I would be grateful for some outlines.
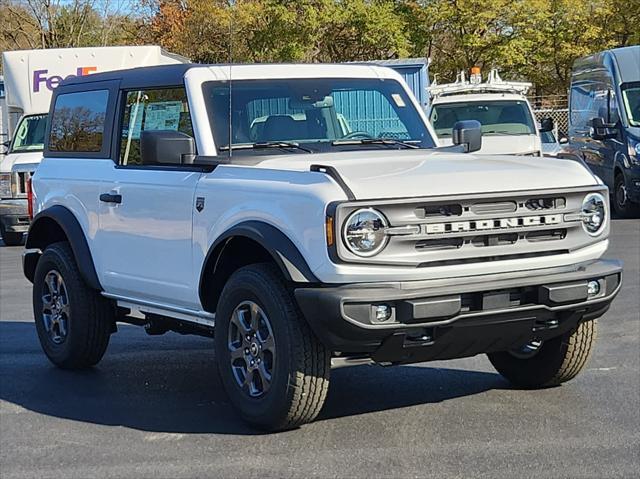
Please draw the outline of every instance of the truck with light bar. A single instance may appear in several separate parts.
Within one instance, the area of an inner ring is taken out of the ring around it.
[[[423,108],[397,71],[373,64],[233,65],[193,65],[185,64],[98,73],[64,80],[55,91],[45,138],[44,160],[33,177],[31,196],[32,221],[23,258],[24,275],[32,284],[35,327],[42,349],[51,362],[64,369],[85,369],[100,362],[120,322],[143,326],[150,336],[173,331],[212,338],[220,382],[203,370],[202,380],[223,385],[239,415],[256,427],[271,430],[293,429],[318,417],[328,393],[332,363],[369,361],[388,366],[487,354],[495,369],[518,388],[543,388],[568,382],[584,368],[596,339],[596,319],[604,315],[621,288],[622,270],[619,261],[602,259],[609,243],[610,218],[608,188],[579,161],[500,155],[477,155],[484,139],[478,121],[460,121],[452,126],[452,146],[439,145]]]
[[[431,99],[429,110],[430,120],[442,145],[452,145],[453,126],[457,121],[476,120],[481,123],[483,138],[482,148],[477,154],[511,154],[533,156],[542,156],[542,147],[540,133],[554,130],[554,125],[550,118],[543,120],[539,127],[526,94],[532,85],[528,82],[512,81],[503,80],[496,69],[491,70],[485,82],[482,81],[482,75],[478,67],[473,67],[468,79],[464,71],[459,73],[454,83],[440,84],[435,81],[428,88]]]
[[[2,102],[2,119],[4,150],[6,154],[0,157],[0,235],[6,245],[19,245],[29,225],[26,201],[26,183],[42,158],[47,115],[52,93],[63,79],[85,76],[98,72],[161,64],[182,63],[189,60],[181,56],[169,53],[156,46],[120,46],[116,47],[103,47],[7,51],[2,53],[4,84],[4,98]]]

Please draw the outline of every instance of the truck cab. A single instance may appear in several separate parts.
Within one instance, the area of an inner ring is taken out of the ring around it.
[[[612,204],[620,217],[637,217],[640,213],[640,45],[601,52],[575,61],[571,79],[569,127],[569,142],[566,148],[567,156],[585,162],[589,167],[609,188],[612,194]]]
[[[428,89],[432,98],[429,111],[429,118],[442,145],[451,145],[452,129],[456,121],[477,120],[482,124],[483,144],[479,154],[509,154],[535,156],[540,156],[542,150],[539,130],[526,94],[532,84],[524,82],[508,82],[501,79],[496,70],[492,70],[487,81],[483,83],[479,69],[472,69],[471,78],[467,80],[464,72],[459,73],[456,83],[438,85],[435,81]],[[549,124],[548,129],[554,127]]]

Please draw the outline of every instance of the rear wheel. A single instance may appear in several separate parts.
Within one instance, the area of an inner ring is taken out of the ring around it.
[[[330,353],[317,339],[306,323],[277,269],[271,264],[256,264],[241,268],[233,274],[225,286],[221,296],[216,317],[216,331],[215,338],[217,365],[226,390],[234,406],[245,420],[251,424],[267,430],[281,430],[293,428],[313,420],[321,410],[328,390],[330,367]]]
[[[613,203],[614,209],[617,215],[623,218],[630,218],[634,217],[640,213],[640,205],[634,203],[629,200],[627,193],[624,177],[621,173],[617,173],[615,177],[613,196]]]
[[[64,241],[47,247],[37,265],[34,277],[33,292],[34,317],[39,340],[43,350],[51,362],[64,369],[77,369],[89,367],[99,362],[106,350],[115,318],[110,303],[96,291],[88,287],[82,278],[69,244]]]
[[[517,350],[487,354],[489,360],[499,373],[516,386],[526,388],[542,388],[561,384],[574,378],[585,366],[595,343],[597,328],[596,320],[581,322],[575,330],[567,332],[563,335],[544,342],[534,341]]]
[[[23,233],[7,232],[5,226],[0,223],[0,235],[5,245],[10,246],[17,246],[22,245],[23,239]]]

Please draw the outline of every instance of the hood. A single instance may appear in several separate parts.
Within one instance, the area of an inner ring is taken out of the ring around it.
[[[492,154],[507,155],[528,154],[540,151],[540,139],[535,135],[482,135],[482,148],[475,154]],[[447,146],[453,145],[451,137],[439,138],[440,145]]]
[[[0,162],[0,172],[7,173],[5,172],[10,172],[14,165],[19,165],[34,164],[34,170],[38,163],[39,164],[43,157],[43,151],[33,151],[29,152],[13,153],[4,156]]]
[[[379,151],[366,151],[314,154],[302,154],[270,157],[258,163],[255,167],[282,170],[309,171],[310,166],[315,164],[335,167],[357,199],[372,199],[471,194],[485,192],[502,192],[528,190],[556,189],[592,185],[596,185],[596,180],[590,172],[578,162],[561,159],[533,157],[493,156],[453,153],[445,153],[435,150],[407,150]]]

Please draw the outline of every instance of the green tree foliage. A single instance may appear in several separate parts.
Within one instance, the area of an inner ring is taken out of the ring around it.
[[[572,63],[577,58],[609,47],[640,44],[640,0],[235,0],[0,0],[0,45],[3,49],[141,43],[154,43],[199,62],[268,62],[288,61],[309,62],[338,62],[418,56],[432,58],[431,73],[441,81],[452,81],[458,72],[477,65],[485,70],[497,67],[505,77],[532,81],[538,94],[562,93],[566,90]]]

